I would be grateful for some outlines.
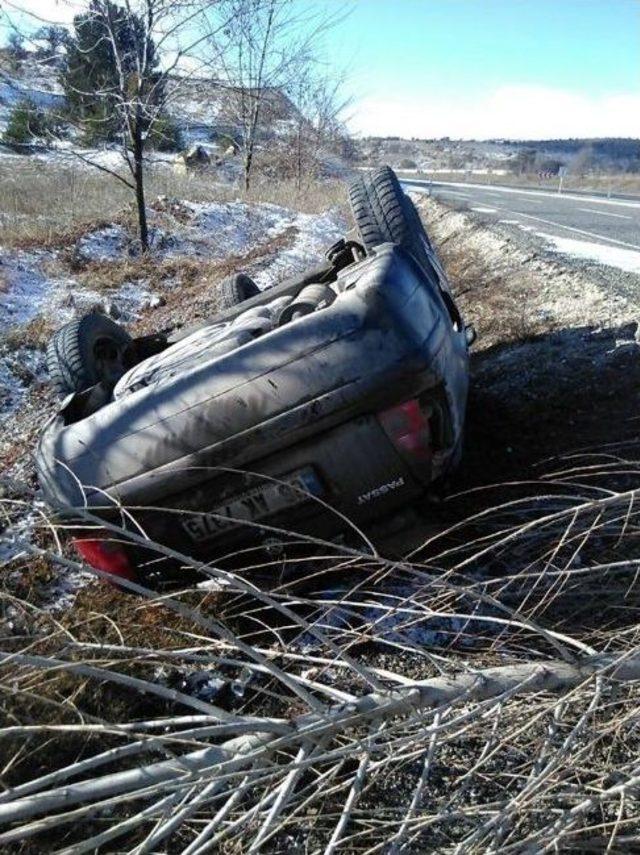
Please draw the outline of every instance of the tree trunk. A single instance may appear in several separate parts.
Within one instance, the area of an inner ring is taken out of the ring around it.
[[[250,179],[253,156],[253,143],[249,143],[245,153],[244,164],[244,185],[245,193],[248,193],[250,186]]]
[[[140,122],[136,122],[133,137],[134,159],[134,178],[138,220],[141,248],[144,253],[148,252],[149,246],[148,227],[145,202],[144,185],[143,148],[142,134]]]
[[[302,130],[299,122],[298,124],[297,135],[297,147],[296,156],[297,160],[296,165],[296,186],[298,191],[301,191],[302,179]]]

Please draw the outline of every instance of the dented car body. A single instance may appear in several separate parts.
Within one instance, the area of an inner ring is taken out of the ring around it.
[[[290,282],[266,291],[130,369],[96,410],[88,406],[92,390],[70,395],[43,431],[37,454],[38,473],[45,499],[53,508],[79,520],[85,514],[116,523],[185,554],[206,560],[222,557],[254,544],[334,537],[354,524],[361,527],[415,500],[444,479],[460,458],[468,383],[468,336],[435,255],[429,266],[398,244],[384,243],[335,272],[331,299],[298,316],[289,310],[286,322],[271,321],[275,311],[281,319],[302,285]],[[133,575],[144,575],[143,549],[126,546]],[[222,346],[234,327],[251,333]]]

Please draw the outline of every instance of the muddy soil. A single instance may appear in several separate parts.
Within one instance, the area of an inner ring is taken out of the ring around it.
[[[640,343],[635,341],[636,324],[596,331],[587,327],[567,329],[542,335],[521,344],[491,347],[473,357],[464,465],[456,480],[461,487],[514,479],[536,477],[554,467],[554,459],[578,452],[605,451],[622,454],[625,447],[637,440],[640,427]]]

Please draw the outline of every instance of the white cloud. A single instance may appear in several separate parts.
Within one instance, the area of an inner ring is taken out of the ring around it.
[[[447,136],[454,138],[518,138],[522,139],[615,136],[640,136],[640,94],[630,93],[602,96],[592,96],[566,90],[535,86],[510,85],[498,88],[479,99],[449,99],[427,93],[423,96],[373,97],[365,98],[356,105],[351,125],[353,131],[366,135],[391,135],[428,138]]]

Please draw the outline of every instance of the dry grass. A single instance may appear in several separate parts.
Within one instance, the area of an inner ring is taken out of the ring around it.
[[[624,454],[586,455],[558,463],[536,490],[450,527],[404,560],[391,562],[358,547],[333,551],[331,585],[319,578],[300,584],[305,569],[296,567],[296,582],[260,591],[245,576],[208,566],[204,573],[226,583],[224,595],[180,594],[169,600],[135,599],[87,590],[75,611],[59,616],[44,614],[5,590],[4,605],[12,609],[13,637],[5,638],[0,679],[7,724],[0,732],[6,792],[0,796],[0,844],[33,843],[38,851],[116,851],[119,842],[136,851],[202,851],[277,852],[305,847],[330,853],[414,851],[460,853],[554,851],[597,843],[597,851],[623,851],[639,824],[637,712],[640,641],[635,614],[639,603],[637,490],[624,487],[639,465],[629,448]],[[209,671],[232,681],[244,672],[252,675],[243,692],[207,698],[184,692],[186,675]],[[45,547],[46,562],[63,574],[70,566],[43,520],[36,542]],[[152,763],[167,759],[166,777],[154,782]],[[139,767],[151,770],[137,784],[121,773]],[[19,785],[30,785],[46,801],[29,803]],[[108,794],[98,789],[112,772]],[[435,636],[430,648],[424,639],[430,628]],[[25,563],[43,561],[37,550]],[[189,770],[175,758],[188,756]]]
[[[481,244],[487,230],[472,221],[466,221],[445,237],[440,236],[441,221],[449,215],[449,209],[431,199],[427,200],[421,197],[416,201],[429,233],[436,236],[437,248],[463,316],[472,321],[480,334],[479,346],[485,348],[497,344],[506,344],[525,341],[548,329],[548,322],[543,322],[531,305],[539,288],[540,273],[522,264],[519,256],[505,249],[497,260],[497,252],[483,253]]]
[[[482,348],[497,343],[506,344],[525,341],[542,332],[545,326],[531,314],[531,296],[536,283],[534,278],[524,271],[496,271],[476,254],[470,254],[466,248],[452,241],[440,249],[454,292],[464,317],[472,318],[477,327],[482,330]]]
[[[53,168],[48,164],[22,159],[0,163],[0,242],[4,245],[46,245],[55,242],[65,243],[74,240],[88,224],[105,222],[123,209],[130,199],[126,189],[113,179],[86,170]]]
[[[40,246],[65,246],[73,244],[81,234],[90,227],[105,225],[115,221],[135,225],[131,192],[114,178],[89,167],[71,167],[29,160],[25,157],[0,164],[0,245],[21,247]],[[235,186],[216,182],[214,172],[183,177],[167,167],[149,170],[146,191],[149,203],[161,194],[197,202],[219,201],[224,202],[242,198],[252,202],[268,202],[309,213],[319,213],[333,206],[346,207],[346,193],[343,182],[319,181],[299,190],[292,182],[276,182],[257,177],[250,193],[245,197]]]

